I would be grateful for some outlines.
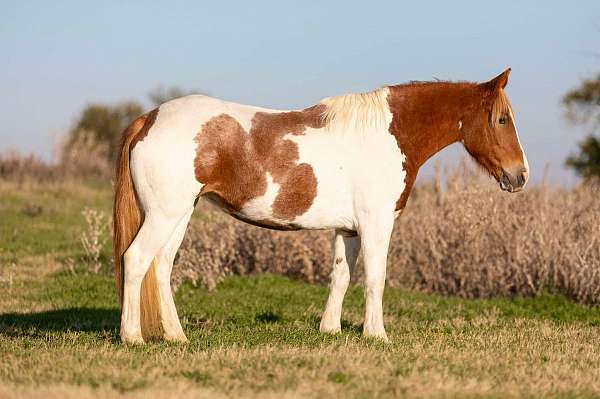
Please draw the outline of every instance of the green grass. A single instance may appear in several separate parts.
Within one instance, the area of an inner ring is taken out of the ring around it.
[[[326,288],[271,275],[227,278],[213,293],[185,284],[177,293],[176,300],[190,343],[183,345],[152,343],[145,346],[125,347],[118,340],[118,312],[112,278],[108,277],[60,272],[42,281],[28,282],[21,301],[45,310],[0,314],[0,351],[6,361],[0,367],[0,380],[17,385],[57,384],[97,387],[108,386],[117,391],[151,390],[164,384],[182,384],[187,387],[205,388],[229,394],[239,394],[242,386],[250,386],[255,393],[283,390],[293,392],[311,381],[307,376],[316,372],[315,388],[322,393],[335,388],[354,396],[374,392],[386,396],[402,393],[401,382],[443,377],[448,389],[462,392],[459,382],[475,377],[498,386],[498,393],[520,396],[516,388],[524,384],[530,394],[534,394],[545,377],[547,366],[561,365],[549,375],[554,378],[566,372],[577,377],[575,384],[577,394],[592,394],[583,388],[597,376],[600,365],[600,314],[597,309],[583,307],[561,297],[547,295],[537,298],[466,300],[387,289],[385,297],[387,327],[392,343],[386,344],[361,337],[362,291],[359,287],[350,288],[346,302],[342,334],[325,335],[318,332],[319,315],[327,294]],[[425,390],[434,397],[444,390]],[[559,386],[555,393],[571,391]],[[396,388],[387,391],[380,388],[388,385]]]
[[[344,395],[350,397],[597,397],[600,393],[600,309],[579,305],[561,296],[546,293],[534,298],[502,298],[472,300],[391,289],[385,291],[384,305],[389,344],[362,337],[363,291],[358,285],[349,289],[345,302],[341,334],[325,335],[318,332],[320,314],[327,298],[327,288],[272,275],[227,278],[212,293],[185,283],[176,294],[176,302],[185,332],[191,342],[187,344],[152,343],[129,347],[122,345],[118,338],[119,314],[112,276],[108,272],[98,275],[85,273],[82,268],[73,273],[62,268],[38,274],[19,274],[23,257],[35,259],[27,267],[47,268],[48,259],[81,256],[77,235],[84,226],[80,211],[87,205],[109,210],[110,192],[107,187],[49,193],[38,190],[2,193],[0,204],[2,259],[16,263],[2,272],[0,283],[0,396],[62,397],[113,396],[124,393],[155,397],[235,396],[240,397],[316,397]],[[23,207],[30,203],[44,207],[39,216],[28,216]],[[15,271],[15,277],[8,279],[6,270]],[[17,235],[7,236],[5,232],[17,231]]]
[[[14,262],[23,257],[39,256],[51,253],[57,256],[72,256],[81,255],[81,249],[78,238],[84,226],[84,220],[81,213],[86,206],[104,211],[106,215],[110,215],[111,193],[110,185],[91,182],[78,187],[71,187],[64,189],[27,187],[17,190],[0,190],[0,252],[0,261],[4,263]]]
[[[248,277],[229,277],[212,292],[186,284],[175,294],[180,315],[192,342],[187,346],[192,350],[204,350],[225,345],[252,348],[263,345],[280,344],[301,347],[312,347],[340,341],[335,335],[325,335],[318,332],[319,315],[327,296],[327,287],[311,285],[274,275],[260,275]],[[557,328],[574,325],[596,327],[600,326],[600,309],[580,306],[563,297],[549,294],[534,298],[470,300],[389,289],[385,292],[386,316],[403,322],[388,324],[389,333],[400,337],[416,325],[429,333],[434,332],[445,333],[454,331],[455,327],[443,322],[459,319],[465,323],[465,332],[472,330],[472,321],[482,317],[494,317],[494,326],[509,326],[516,321],[530,320],[549,324]],[[118,341],[118,311],[113,278],[106,276],[60,272],[45,280],[26,283],[27,292],[22,298],[23,303],[41,305],[50,309],[37,313],[10,313],[0,315],[0,325],[17,332],[19,336],[31,334],[36,336],[71,331],[82,332],[86,340],[103,339],[110,335],[114,343]],[[349,289],[345,303],[347,317],[343,321],[344,338],[360,339],[363,289],[356,286]]]

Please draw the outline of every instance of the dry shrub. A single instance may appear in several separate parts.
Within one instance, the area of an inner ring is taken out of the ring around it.
[[[52,166],[33,155],[24,156],[16,152],[8,152],[10,153],[0,154],[0,180],[9,180],[18,182],[22,182],[32,178],[40,182],[55,180],[59,172],[56,167]]]
[[[202,214],[202,219],[192,221],[179,252],[174,273],[174,281],[177,286],[186,279],[212,289],[226,276],[230,274],[242,275],[261,272],[268,272],[280,274],[310,282],[323,282],[327,280],[330,264],[332,232],[319,231],[281,232],[256,227],[238,221],[202,202],[198,207],[197,212]]]
[[[67,179],[77,179],[90,176],[104,178],[110,178],[113,174],[113,164],[109,161],[107,145],[98,141],[92,133],[82,131],[74,140],[62,142],[58,147],[58,162],[47,162],[34,155],[24,155],[17,152],[11,152],[0,154],[0,181],[6,181],[15,182],[21,185],[28,183],[41,183],[63,181]]]
[[[113,173],[113,164],[109,162],[108,151],[108,144],[98,141],[93,132],[81,131],[75,138],[62,144],[59,149],[60,155],[60,160],[59,167],[66,175],[79,177],[84,176],[91,176],[110,177]]]
[[[454,177],[450,180],[449,188],[443,193],[427,185],[419,186],[410,205],[398,221],[392,240],[389,265],[390,285],[473,298],[503,295],[535,295],[544,289],[556,290],[582,303],[600,303],[600,204],[597,200],[600,189],[593,184],[581,185],[569,190],[536,186],[519,195],[500,192],[498,188],[471,176],[460,178]]]
[[[591,183],[568,190],[538,185],[518,194],[505,193],[480,175],[466,169],[447,178],[448,185],[442,190],[439,180],[422,184],[416,188],[403,215],[397,219],[391,243],[388,266],[388,285],[471,298],[504,295],[534,295],[545,289],[556,290],[582,303],[600,304],[600,189]],[[173,280],[178,284],[187,279],[211,289],[225,276],[232,273],[243,274],[268,271],[320,283],[327,282],[332,260],[331,231],[276,232],[247,225],[212,209],[207,205],[203,205],[196,211],[204,216],[192,222],[178,256]],[[360,279],[362,268],[360,262],[354,280]]]
[[[82,233],[80,239],[84,252],[84,261],[86,262],[88,270],[94,274],[98,274],[102,268],[101,256],[106,242],[106,232],[109,227],[109,221],[103,211],[99,211],[95,209],[87,207],[83,209],[82,214],[86,223],[86,228]]]

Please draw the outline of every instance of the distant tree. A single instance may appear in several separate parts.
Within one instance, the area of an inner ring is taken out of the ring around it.
[[[600,73],[596,78],[592,79],[586,80],[578,87],[568,92],[563,98],[563,102],[567,109],[567,116],[573,123],[580,124],[588,124],[591,128],[591,132],[588,136],[578,143],[580,153],[571,155],[566,159],[566,165],[573,168],[577,174],[585,178],[600,177],[600,139],[598,135],[600,131]]]
[[[73,144],[81,142],[82,135],[90,135],[98,145],[105,146],[107,156],[111,161],[116,158],[116,149],[121,133],[133,120],[144,112],[143,106],[136,102],[131,101],[120,103],[115,105],[93,104],[86,106],[77,120],[69,131],[65,150],[68,150]]]
[[[105,154],[106,160],[112,163],[116,159],[117,149],[123,130],[137,117],[144,113],[143,105],[133,100],[112,105],[102,104],[91,104],[85,107],[78,118],[69,131],[64,145],[62,149],[62,159],[73,159],[73,153],[81,157],[83,153],[94,149],[99,154]],[[175,98],[184,96],[192,93],[175,87],[165,89],[160,87],[148,93],[148,98],[153,107]]]
[[[187,91],[176,87],[172,87],[167,89],[160,87],[149,93],[148,97],[150,101],[154,106],[158,106],[170,100],[192,94],[203,94],[193,90]]]

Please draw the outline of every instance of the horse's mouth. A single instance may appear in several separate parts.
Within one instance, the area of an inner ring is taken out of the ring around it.
[[[507,191],[511,193],[518,192],[522,190],[526,181],[526,179],[522,172],[516,177],[504,170],[503,170],[501,175],[499,179],[498,179],[500,187],[503,191]]]
[[[517,192],[522,191],[522,187],[514,187],[510,184],[511,183],[507,184],[501,180],[499,184],[501,189],[508,192],[513,193]]]

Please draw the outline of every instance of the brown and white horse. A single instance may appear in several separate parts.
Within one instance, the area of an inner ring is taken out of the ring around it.
[[[189,96],[170,101],[135,120],[124,132],[117,168],[114,214],[114,248],[116,279],[122,306],[120,335],[125,343],[136,343],[153,336],[175,341],[186,341],[171,293],[170,278],[173,263],[198,197],[204,197],[234,217],[254,225],[281,230],[314,229],[335,229],[333,269],[329,296],[320,327],[323,332],[339,332],[343,298],[360,248],[364,257],[366,306],[363,335],[387,339],[383,321],[382,297],[385,281],[388,245],[395,218],[405,206],[419,169],[427,159],[450,144],[460,141],[472,157],[497,180],[503,190],[514,192],[524,187],[528,177],[528,164],[518,138],[512,109],[504,91],[509,75],[510,69],[486,83],[448,82],[418,82],[381,88],[372,92],[327,98],[316,105],[299,111],[280,111],[236,104],[200,95]]]

